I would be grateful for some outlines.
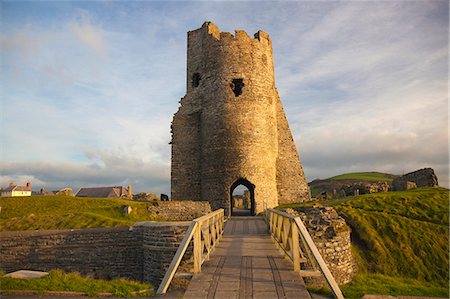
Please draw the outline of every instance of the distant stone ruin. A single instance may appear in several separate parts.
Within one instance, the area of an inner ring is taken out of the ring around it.
[[[388,192],[390,187],[388,183],[389,182],[362,182],[358,183],[349,184],[342,186],[341,190],[344,192],[340,192],[345,196],[349,196],[367,194],[382,192]]]
[[[201,28],[188,32],[187,67],[187,94],[180,100],[181,106],[174,116],[172,126],[171,198],[175,200],[206,200],[210,202],[213,209],[223,208],[229,216],[232,212],[232,194],[235,188],[242,184],[250,191],[252,215],[281,204],[306,201],[310,199],[309,190],[296,147],[274,81],[274,69],[271,39],[267,33],[259,31],[251,38],[245,31],[237,30],[234,35],[227,32],[222,32],[212,22],[205,22]]]
[[[438,179],[433,169],[431,168],[425,168],[423,169],[417,170],[406,174],[400,177],[393,180],[392,185],[392,191],[402,191],[412,189],[418,187],[438,187]]]

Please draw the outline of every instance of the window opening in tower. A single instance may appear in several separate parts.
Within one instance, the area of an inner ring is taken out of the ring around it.
[[[231,88],[232,88],[234,93],[236,97],[240,96],[242,94],[242,90],[245,84],[244,85],[243,79],[233,79],[232,81]]]

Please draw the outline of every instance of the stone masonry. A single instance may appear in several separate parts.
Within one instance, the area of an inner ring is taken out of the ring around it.
[[[332,207],[320,207],[314,206],[310,207],[291,209],[286,209],[286,212],[293,215],[299,215],[307,228],[315,244],[338,284],[344,284],[350,282],[356,271],[356,265],[353,259],[351,248],[351,241],[350,236],[351,230],[343,218],[339,216],[337,212]],[[309,283],[321,285],[325,283],[324,278],[317,279],[308,279]],[[311,266],[310,264],[305,266]]]
[[[209,202],[189,201],[152,201],[148,203],[147,208],[147,212],[151,215],[156,218],[162,219],[166,221],[190,221],[194,219],[202,216],[212,212]]]
[[[423,169],[417,170],[406,174],[400,177],[393,180],[393,191],[401,191],[411,189],[417,187],[438,187],[438,179],[433,169],[431,168],[425,168]]]
[[[68,272],[74,271],[97,278],[108,279],[123,277],[152,283],[155,287],[159,285],[179,245],[184,237],[190,222],[142,222],[130,227],[83,229],[0,232],[0,245],[1,259],[0,270],[8,272],[24,269],[47,271],[54,269],[61,269]],[[185,257],[189,257],[192,250],[191,246]]]
[[[234,35],[227,32],[221,32],[212,22],[205,22],[201,28],[188,32],[187,67],[187,92],[180,102],[181,106],[172,121],[172,145],[171,198],[178,200],[186,199],[210,201],[213,210],[224,207],[227,215],[231,213],[231,194],[235,187],[242,184],[249,189],[252,199],[252,212],[257,213],[284,203],[301,202],[310,199],[309,190],[290,129],[274,81],[274,69],[271,39],[267,33],[259,31],[251,38],[245,31],[237,30]]]

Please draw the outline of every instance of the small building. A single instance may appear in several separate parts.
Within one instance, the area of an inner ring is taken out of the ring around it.
[[[32,194],[32,195],[36,195],[55,196],[74,196],[73,192],[71,188],[65,188],[58,190],[56,190],[48,191],[43,188],[40,188],[42,189],[38,192]]]
[[[77,192],[76,197],[84,197],[107,198],[128,198],[132,199],[133,195],[131,185],[127,185],[129,186],[127,188],[123,186],[105,187],[79,188],[81,189]]]
[[[26,186],[21,186],[15,185],[12,181],[9,185],[9,187],[1,191],[0,196],[3,197],[14,197],[27,196],[31,196],[31,186],[29,181]]]

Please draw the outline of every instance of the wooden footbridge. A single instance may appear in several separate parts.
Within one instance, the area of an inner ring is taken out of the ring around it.
[[[336,298],[344,298],[339,288],[318,251],[305,227],[299,218],[273,209],[268,209],[265,217],[232,217],[225,222],[224,211],[221,209],[194,220],[191,224],[157,292],[159,295],[166,292],[189,245],[193,239],[193,247],[194,275],[184,295],[185,299],[219,298],[311,298],[306,288],[303,280],[303,276],[324,276]],[[313,269],[305,270],[301,268],[308,260]]]

